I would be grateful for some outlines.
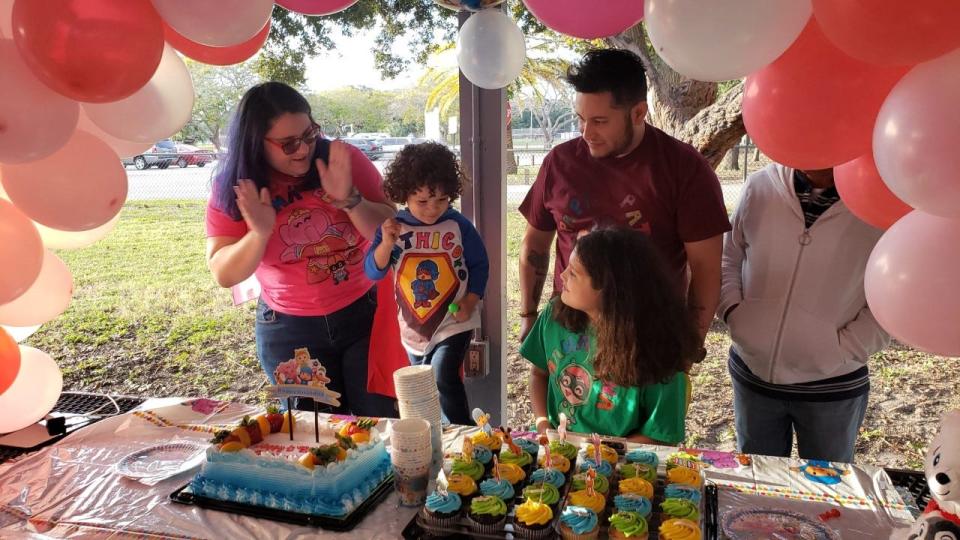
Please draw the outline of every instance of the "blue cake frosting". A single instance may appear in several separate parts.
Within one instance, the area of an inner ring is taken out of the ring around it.
[[[475,445],[473,448],[473,459],[484,465],[486,465],[491,461],[492,457],[492,451],[488,448],[484,446],[480,445]]]
[[[506,501],[508,501],[515,496],[515,491],[511,483],[505,479],[497,480],[493,478],[482,481],[479,486],[481,493],[485,496],[496,496]]]
[[[587,458],[581,462],[578,468],[579,472],[585,472],[589,469],[595,469],[598,473],[608,477],[612,476],[613,470],[613,466],[608,462],[602,459],[598,465],[593,459]]]
[[[659,463],[659,459],[656,453],[643,450],[635,449],[626,453],[625,458],[628,463],[640,463],[656,467]]]
[[[445,495],[438,492],[433,492],[427,498],[425,504],[425,508],[432,512],[446,514],[450,514],[458,512],[462,505],[462,501],[459,495],[454,492],[449,492]]]
[[[652,512],[652,504],[648,498],[635,494],[624,494],[618,495],[614,498],[614,503],[618,511],[624,511],[635,512],[639,514],[644,518],[648,518]]]
[[[555,469],[552,468],[548,469],[536,469],[531,475],[531,482],[534,483],[544,482],[552,484],[559,489],[565,484],[566,479],[564,474]]]
[[[584,534],[595,529],[598,523],[598,518],[596,513],[592,510],[584,507],[576,506],[567,506],[563,511],[560,518],[562,523],[568,527],[576,534]]]
[[[675,484],[667,485],[664,492],[664,498],[686,499],[696,504],[700,502],[701,496],[699,489],[690,486]]]
[[[530,454],[535,458],[538,454],[540,447],[538,443],[532,440],[524,438],[516,438],[512,440],[516,445],[526,452]]]

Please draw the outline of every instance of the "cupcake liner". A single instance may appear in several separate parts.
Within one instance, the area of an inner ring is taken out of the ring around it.
[[[599,536],[599,527],[595,527],[595,530],[584,534],[577,534],[567,527],[561,527],[560,532],[560,537],[564,540],[597,540]]]
[[[514,522],[513,527],[514,533],[513,531],[514,538],[526,540],[542,540],[552,538],[554,535],[554,530],[551,528],[549,523],[541,526],[537,526],[529,527],[519,522]]]
[[[430,514],[425,508],[420,514],[420,519],[422,524],[428,527],[449,528],[453,528],[457,526],[459,522],[460,516],[459,512],[442,518],[439,514]]]
[[[483,523],[476,520],[473,516],[468,514],[468,522],[471,529],[480,534],[496,535],[503,532],[506,521],[506,515],[502,516],[499,520],[489,523]]]

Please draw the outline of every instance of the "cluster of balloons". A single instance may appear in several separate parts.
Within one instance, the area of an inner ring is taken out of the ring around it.
[[[180,54],[208,64],[227,65],[250,59],[267,40],[274,0],[29,0],[0,0],[0,64],[4,76],[0,89],[0,410],[4,410],[0,434],[22,428],[42,418],[55,405],[63,383],[55,360],[42,351],[19,344],[41,326],[67,310],[73,293],[73,278],[68,266],[51,250],[84,248],[107,235],[115,226],[127,195],[127,177],[119,158],[140,154],[159,140],[175,134],[189,121],[195,98],[191,78]],[[309,15],[329,14],[349,7],[357,0],[276,0],[285,9]]]

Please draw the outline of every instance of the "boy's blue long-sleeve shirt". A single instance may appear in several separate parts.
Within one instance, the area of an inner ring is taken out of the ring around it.
[[[395,218],[402,224],[402,232],[392,251],[389,265],[394,271],[394,286],[399,310],[398,314],[403,344],[410,354],[421,355],[429,353],[436,344],[453,335],[479,327],[479,307],[468,321],[459,323],[448,312],[449,304],[460,301],[467,293],[474,293],[482,298],[489,275],[489,263],[486,251],[478,232],[471,222],[456,210],[450,208],[433,225],[425,225],[406,210],[401,210]],[[374,256],[375,249],[382,243],[382,231],[378,227],[367,254],[364,266],[366,275],[373,280],[382,280],[389,268],[378,269]]]

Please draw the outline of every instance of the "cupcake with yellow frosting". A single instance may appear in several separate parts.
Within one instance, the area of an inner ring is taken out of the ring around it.
[[[538,540],[553,537],[553,531],[550,526],[554,517],[553,509],[547,504],[528,498],[525,502],[516,507],[515,518],[513,526],[514,530],[514,537],[529,540]]]
[[[700,540],[702,536],[700,528],[698,524],[686,519],[670,519],[663,522],[659,528],[659,538],[663,540]]]
[[[526,478],[526,474],[522,468],[514,464],[508,463],[498,463],[495,467],[500,477],[508,481],[513,485],[516,486]]]
[[[569,459],[561,455],[551,455],[551,463],[550,467],[562,473],[567,474],[571,469],[571,463]],[[539,461],[540,467],[545,467],[546,456],[542,456]]]
[[[502,445],[502,440],[497,436],[493,434],[489,434],[481,430],[471,436],[471,440],[474,445],[480,445],[490,449],[493,454],[498,454]]]
[[[608,462],[613,466],[617,465],[619,458],[618,452],[612,448],[604,444],[600,444],[600,449],[601,459]],[[585,451],[585,457],[593,458],[595,455],[595,448],[593,444],[588,444]]]
[[[635,494],[640,495],[649,499],[653,498],[654,489],[652,484],[643,479],[638,477],[624,479],[619,481],[618,487],[621,494]]]
[[[478,489],[474,480],[470,477],[466,475],[458,473],[453,473],[448,476],[448,485],[447,490],[458,494],[466,507],[469,503],[471,498],[476,495]]]
[[[702,478],[699,472],[690,468],[682,466],[677,466],[667,470],[667,484],[680,484],[698,487],[702,486]]]
[[[626,511],[620,511],[610,516],[609,520],[608,537],[613,540],[622,540],[626,539],[635,540],[647,540],[649,536],[648,523],[639,513]]]
[[[606,499],[602,494],[595,490],[590,491],[585,489],[571,492],[568,497],[568,506],[578,506],[588,508],[592,510],[599,515],[602,513],[606,505]]]

